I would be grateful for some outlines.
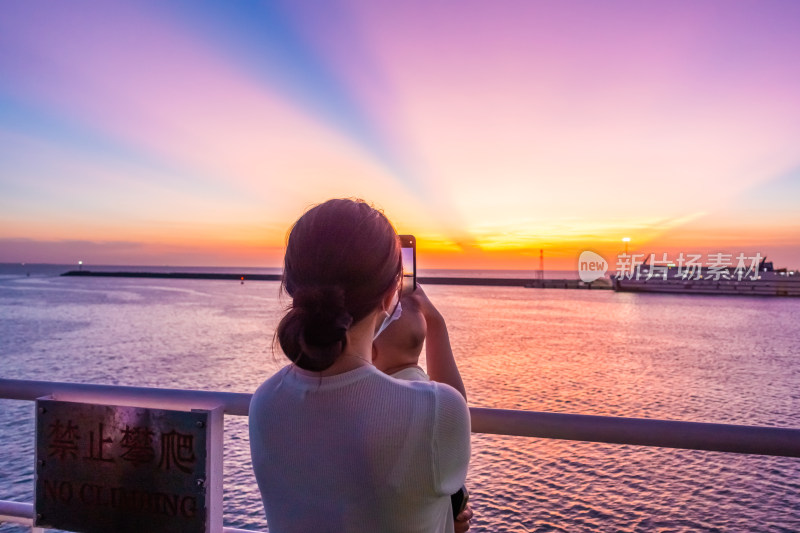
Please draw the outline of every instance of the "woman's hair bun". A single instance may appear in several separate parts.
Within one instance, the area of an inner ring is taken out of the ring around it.
[[[307,370],[320,371],[330,367],[347,345],[346,334],[354,319],[346,310],[344,290],[339,287],[331,286],[300,287],[294,291],[292,308],[282,321],[283,328],[279,327],[279,341],[283,350],[298,366]]]
[[[301,288],[296,291],[294,298],[293,307],[302,312],[306,317],[306,324],[303,339],[309,346],[323,346],[344,340],[345,334],[352,323],[353,319],[346,309],[344,292],[340,287],[323,287]]]

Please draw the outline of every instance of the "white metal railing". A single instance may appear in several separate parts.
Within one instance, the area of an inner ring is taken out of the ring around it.
[[[714,451],[792,457],[800,457],[800,429],[616,417],[494,409],[470,407],[472,432],[518,436]],[[241,393],[66,383],[39,381],[0,379],[0,399],[35,401],[38,397],[49,396],[58,400],[171,409],[205,409],[221,405],[226,415],[247,416],[251,394]],[[33,526],[33,504],[0,500],[0,521],[8,521]],[[247,533],[245,529],[223,528],[224,533]],[[36,533],[43,530],[32,528]]]

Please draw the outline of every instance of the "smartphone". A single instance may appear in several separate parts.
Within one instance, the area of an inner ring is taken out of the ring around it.
[[[412,235],[399,235],[401,246],[403,269],[403,292],[408,293],[416,289],[416,238]]]

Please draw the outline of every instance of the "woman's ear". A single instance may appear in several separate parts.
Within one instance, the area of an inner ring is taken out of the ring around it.
[[[398,288],[394,287],[389,290],[383,298],[381,302],[381,308],[385,313],[390,314],[392,313],[395,302],[394,299],[396,294],[399,299]]]

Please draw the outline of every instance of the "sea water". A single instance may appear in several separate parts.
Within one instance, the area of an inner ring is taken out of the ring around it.
[[[430,285],[425,290],[444,315],[471,406],[800,428],[800,299],[618,293],[614,292]],[[287,361],[273,347],[273,333],[286,304],[275,282],[56,277],[64,268],[0,271],[0,377],[155,387],[250,392]],[[474,434],[468,480],[475,517],[471,532],[567,531],[800,531],[800,459]],[[33,501],[33,403],[0,399],[0,500]],[[225,525],[268,531],[250,463],[246,418],[230,416],[225,419]],[[25,531],[7,524],[0,531]]]

